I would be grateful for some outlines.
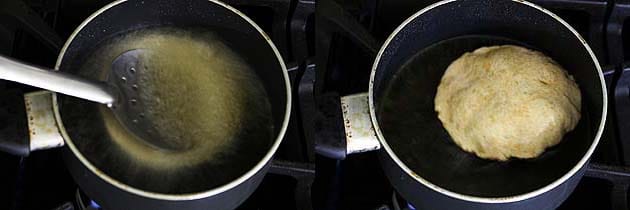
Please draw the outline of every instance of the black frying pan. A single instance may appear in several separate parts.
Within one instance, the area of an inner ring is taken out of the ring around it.
[[[419,175],[446,189],[464,194],[485,197],[503,197],[514,196],[538,189],[560,177],[578,162],[584,151],[592,142],[592,131],[588,130],[590,114],[587,105],[582,111],[582,119],[573,132],[568,133],[560,144],[548,149],[541,156],[531,159],[514,159],[504,162],[483,159],[462,150],[453,141],[441,124],[434,109],[433,99],[442,75],[450,63],[466,52],[470,52],[480,47],[509,44],[532,48],[527,44],[501,37],[485,35],[467,35],[453,38],[439,42],[420,51],[403,64],[382,93],[377,112],[382,133],[388,140],[390,146],[403,161],[411,169]]]
[[[104,121],[105,115],[100,112],[101,105],[62,95],[38,94],[30,95],[26,103],[29,116],[31,139],[18,139],[18,144],[8,139],[0,139],[0,149],[22,155],[34,150],[68,145],[62,148],[65,161],[69,171],[82,190],[105,209],[144,209],[148,210],[171,209],[233,209],[240,205],[256,188],[266,174],[272,157],[279,146],[287,127],[290,110],[291,99],[288,75],[281,56],[267,35],[251,20],[235,9],[221,2],[213,0],[118,0],[104,7],[85,20],[68,39],[58,58],[55,69],[66,73],[77,74],[95,80],[100,79],[98,73],[90,74],[82,71],[85,60],[101,45],[114,38],[138,29],[163,26],[186,29],[195,28],[212,31],[249,64],[264,86],[271,106],[270,114],[273,136],[269,138],[244,137],[248,140],[234,145],[234,153],[223,161],[207,161],[192,166],[169,171],[158,171],[144,165],[134,163],[134,154],[125,154],[113,140],[115,136],[107,131]],[[239,118],[239,132],[253,127],[245,118]],[[201,72],[199,76],[213,76]],[[174,159],[175,164],[183,164]],[[38,124],[32,121],[47,123]],[[261,107],[247,107],[253,109]]]
[[[382,166],[391,183],[401,195],[419,209],[554,209],[564,201],[575,187],[584,173],[585,166],[596,147],[604,127],[607,104],[605,84],[599,63],[588,45],[572,27],[551,12],[531,3],[518,0],[448,0],[439,2],[421,10],[401,24],[384,43],[374,63],[369,86],[369,93],[342,97],[341,101],[346,137],[347,154],[379,148],[372,143],[377,140],[382,149],[378,151]],[[513,159],[503,162],[482,159],[457,147],[443,127],[434,110],[434,98],[441,78],[449,64],[466,52],[470,52],[480,47],[504,44],[517,45],[540,51],[551,57],[573,75],[581,91],[582,99],[581,119],[576,128],[565,136],[561,143],[545,151],[541,156],[531,159]],[[370,121],[375,132],[370,134],[364,121]],[[359,114],[369,112],[369,118]]]

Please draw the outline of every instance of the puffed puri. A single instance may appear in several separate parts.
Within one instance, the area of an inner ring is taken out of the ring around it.
[[[481,158],[504,161],[512,157],[525,159],[538,157],[548,148],[558,144],[566,133],[574,129],[579,122],[581,105],[581,95],[578,86],[571,75],[553,60],[540,52],[513,45],[482,47],[472,52],[467,52],[450,64],[440,82],[435,99],[435,109],[442,124],[456,144],[465,151],[473,153]]]

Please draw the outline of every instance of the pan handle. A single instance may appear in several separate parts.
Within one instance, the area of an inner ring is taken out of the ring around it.
[[[319,154],[334,159],[344,159],[349,154],[365,152],[380,149],[380,144],[375,134],[370,117],[367,93],[361,93],[341,97],[334,93],[329,93],[318,97],[317,102],[319,113],[314,120],[315,151]]]
[[[48,91],[38,91],[35,92],[24,94],[24,103],[26,110],[28,133],[29,138],[19,135],[14,135],[10,138],[4,138],[0,139],[0,151],[6,152],[12,154],[22,156],[28,156],[31,151],[60,147],[64,145],[64,141],[59,131],[54,115],[52,103],[52,92]]]
[[[32,92],[24,95],[26,109],[27,113],[29,136],[29,141],[30,151],[42,150],[64,146],[64,140],[59,131],[58,125],[54,115],[52,98],[54,93],[52,91],[42,91]]]
[[[380,142],[378,140],[370,117],[368,99],[368,93],[360,93],[342,97],[340,97],[346,141],[346,154],[360,153],[370,151],[377,150],[381,148]]]

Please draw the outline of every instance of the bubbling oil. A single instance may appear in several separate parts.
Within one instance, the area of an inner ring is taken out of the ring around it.
[[[212,168],[212,166],[226,166],[226,162],[242,160],[247,156],[257,156],[247,163],[233,163],[252,166],[265,154],[273,136],[273,126],[271,118],[271,106],[262,82],[256,73],[242,57],[228,46],[217,34],[207,30],[193,30],[170,27],[154,27],[128,32],[123,35],[109,40],[91,54],[85,62],[80,72],[86,75],[98,74],[101,80],[105,80],[110,71],[113,60],[124,52],[135,49],[147,49],[141,58],[145,66],[135,72],[137,80],[138,101],[145,106],[140,119],[154,127],[157,134],[153,135],[170,144],[181,145],[182,150],[172,150],[161,148],[135,135],[121,123],[107,107],[100,106],[99,111],[103,119],[103,124],[112,143],[114,156],[125,156],[118,163],[125,165],[122,169],[112,169],[115,177],[134,186],[161,192],[179,192],[177,184],[191,177],[200,178],[202,173],[208,179],[219,181],[226,178],[208,178],[215,174],[230,174],[230,168]],[[148,182],[146,176],[156,172],[162,181]],[[142,183],[149,183],[153,186],[146,186]]]

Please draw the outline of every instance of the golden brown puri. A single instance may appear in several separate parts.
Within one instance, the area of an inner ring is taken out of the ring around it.
[[[438,113],[438,117],[456,144],[466,151],[471,152],[482,158],[505,161],[511,157],[522,158],[533,158],[538,156],[547,148],[558,144],[566,133],[574,129],[580,119],[581,97],[579,89],[572,77],[552,59],[539,52],[512,45],[504,45],[479,48],[473,52],[466,53],[452,63],[448,67],[439,84],[435,101],[435,109]]]

